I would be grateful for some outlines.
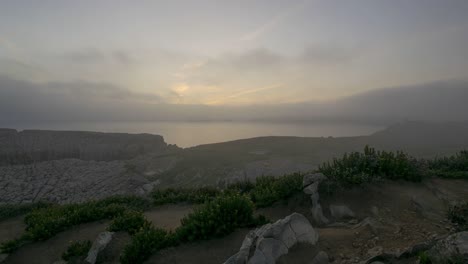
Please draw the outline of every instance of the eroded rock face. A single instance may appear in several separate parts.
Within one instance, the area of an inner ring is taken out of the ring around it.
[[[238,253],[234,255],[225,262],[225,264],[274,264],[279,257],[288,253],[289,249],[299,242],[308,243],[314,245],[318,242],[318,234],[307,219],[302,214],[294,213],[272,224],[268,224],[252,231],[246,236]]]
[[[88,253],[88,255],[86,259],[85,258],[85,263],[93,264],[96,263],[97,258],[99,253],[103,250],[105,249],[105,248],[111,241],[114,233],[106,231],[99,234]]]
[[[428,254],[433,262],[434,263],[438,263],[448,259],[457,258],[455,259],[459,260],[463,259],[464,263],[468,263],[468,231],[464,231],[466,232],[461,232],[453,234],[444,239],[438,241],[428,252]]]
[[[312,174],[308,174],[304,176],[303,181],[303,188],[304,193],[310,195],[312,203],[312,215],[314,220],[317,224],[322,225],[329,223],[329,220],[323,215],[323,211],[321,206],[319,202],[319,195],[318,188],[320,183],[327,178],[321,173],[314,173]]]
[[[0,129],[0,165],[23,164],[51,160],[74,158],[84,160],[109,161],[112,160],[123,160],[130,159],[143,154],[164,151],[168,146],[164,141],[163,137],[158,135],[144,134],[110,133],[74,131],[25,130],[20,132],[12,129]]]

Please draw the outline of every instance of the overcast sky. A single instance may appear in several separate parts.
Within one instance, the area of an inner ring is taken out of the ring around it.
[[[215,105],[280,104],[330,101],[367,91],[389,87],[405,87],[443,81],[462,81],[468,79],[468,0],[438,0],[338,1],[234,0],[230,1],[214,0],[127,1],[107,0],[54,1],[50,0],[0,0],[0,92],[2,97],[20,98],[24,101],[11,103],[11,111],[16,113],[15,106],[28,102],[27,96],[32,91],[44,97],[59,98],[65,94],[71,101],[78,97],[77,110],[89,101],[105,104],[110,100],[121,100],[149,105],[164,104]],[[51,104],[41,99],[33,105]]]

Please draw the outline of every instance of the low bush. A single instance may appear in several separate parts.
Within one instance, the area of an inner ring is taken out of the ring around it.
[[[329,180],[339,185],[356,185],[380,179],[402,180],[415,181],[420,181],[422,177],[418,161],[405,153],[399,151],[395,153],[383,151],[377,151],[373,148],[366,146],[363,153],[357,152],[346,153],[342,158],[336,158],[331,162],[327,162],[319,166],[319,171],[328,177]]]
[[[458,230],[459,231],[468,231],[468,202],[464,202],[450,207],[448,213],[448,217]]]
[[[39,202],[35,203],[26,204],[12,205],[0,205],[0,221],[4,220],[8,218],[15,217],[32,211],[36,209],[45,208],[51,206],[51,204],[43,202]]]
[[[219,196],[239,193],[249,195],[258,208],[268,206],[279,200],[286,199],[295,193],[302,191],[302,174],[297,173],[295,174],[287,175],[280,177],[264,176],[257,178],[255,182],[250,182],[248,181],[235,183],[228,186],[226,189],[222,190],[210,187],[203,187],[198,189],[182,188],[172,188],[153,191],[151,196],[154,204],[159,205],[170,203],[178,203],[182,202],[195,203],[203,203],[214,199]]]
[[[144,228],[139,230],[133,237],[131,242],[125,247],[120,259],[121,264],[133,264],[142,263],[149,257],[157,251],[164,248],[177,245],[174,242],[173,235],[169,233],[163,229],[155,228],[151,226],[147,226]]]
[[[84,241],[76,241],[70,244],[70,245],[67,249],[62,255],[62,259],[66,261],[70,261],[77,258],[82,258],[86,257],[92,245],[92,242],[88,240]]]
[[[287,175],[278,178],[272,177],[261,177],[257,178],[254,186],[249,193],[252,200],[257,207],[264,207],[272,205],[275,201],[284,200],[292,196],[293,194],[302,192],[302,185],[303,175],[298,173],[295,174]]]
[[[52,205],[45,207],[35,209],[26,215],[24,220],[26,224],[26,230],[27,238],[34,241],[45,240],[72,226],[84,223],[105,219],[111,219],[121,214],[128,209],[136,209],[140,210],[149,206],[150,202],[142,198],[134,196],[116,196],[97,201],[93,201],[79,204],[61,205]]]
[[[34,211],[28,214],[25,218],[25,222],[27,226],[26,230],[34,241],[45,240],[72,226],[84,223],[105,219],[111,219],[123,213],[128,208],[120,204],[111,204],[101,205],[100,203],[92,202],[69,205],[56,206]]]
[[[182,219],[180,227],[176,229],[174,233],[155,228],[150,224],[145,224],[135,233],[131,242],[126,246],[120,259],[121,263],[125,264],[128,263],[135,264],[144,262],[147,258],[159,250],[167,247],[176,246],[181,243],[213,238],[223,236],[229,234],[237,228],[241,227],[261,225],[268,222],[264,216],[260,216],[256,218],[253,215],[254,205],[248,196],[236,193],[222,194],[213,199],[208,201],[186,217]]]
[[[440,177],[447,178],[468,179],[468,150],[463,150],[456,154],[448,157],[437,158],[433,160],[428,162],[429,164],[429,169],[433,175]]]
[[[211,187],[203,187],[199,188],[171,188],[160,190],[156,190],[152,192],[151,196],[155,205],[159,205],[171,203],[189,202],[190,203],[203,203],[221,194],[221,191],[215,188]]]
[[[30,239],[28,234],[25,234],[19,238],[7,241],[4,242],[0,244],[0,253],[4,253],[8,254],[13,252],[15,251],[22,246],[27,243]]]
[[[420,264],[432,264],[431,258],[429,256],[426,252],[421,252],[420,254],[419,252],[418,259]]]
[[[216,237],[220,237],[230,233],[237,228],[254,225],[255,221],[253,215],[254,205],[250,199],[246,196],[238,194],[230,195],[221,196],[213,200],[194,210],[195,211],[181,220],[181,225],[176,231],[176,235],[180,241],[192,241],[208,239]]]
[[[125,231],[132,235],[134,234],[144,227],[151,225],[145,218],[142,212],[130,210],[127,210],[113,219],[111,223],[108,228],[109,231]]]

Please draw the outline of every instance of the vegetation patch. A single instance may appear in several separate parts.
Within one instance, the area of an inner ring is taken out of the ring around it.
[[[239,194],[227,194],[219,196],[214,199],[207,202],[198,208],[192,213],[182,219],[180,227],[173,232],[167,232],[161,229],[155,228],[149,224],[140,229],[134,236],[130,244],[126,246],[120,259],[121,263],[141,263],[157,251],[164,248],[178,245],[181,243],[209,239],[226,235],[232,232],[237,228],[264,224],[268,221],[262,216],[255,218],[253,215],[254,205],[248,196]]]
[[[194,203],[203,203],[214,198],[218,196],[222,193],[220,190],[213,187],[203,187],[199,188],[170,188],[162,190],[156,190],[152,192],[151,196],[154,204],[159,205],[171,203],[179,203],[183,202]]]
[[[10,218],[25,214],[33,210],[38,209],[45,208],[51,206],[51,204],[49,203],[42,202],[39,202],[35,203],[26,204],[12,205],[0,205],[0,221]]]
[[[198,189],[184,188],[172,188],[153,191],[151,195],[154,204],[159,205],[170,203],[179,203],[183,202],[200,204],[210,201],[218,197],[237,193],[244,194],[250,197],[257,207],[264,207],[272,205],[276,201],[287,199],[294,194],[302,191],[302,183],[303,175],[296,172],[295,174],[287,175],[281,177],[263,176],[257,178],[255,182],[246,181],[244,182],[238,182],[230,185],[224,190],[218,189],[211,187],[203,187]]]
[[[138,210],[146,209],[150,206],[150,202],[144,198],[133,196],[116,196],[101,200],[88,202],[79,204],[61,205],[52,205],[34,209],[26,215],[24,220],[26,224],[26,232],[21,238],[5,242],[0,247],[3,252],[12,252],[25,243],[32,241],[39,241],[48,239],[54,236],[58,233],[78,224],[86,223],[103,219],[112,219],[123,214],[127,210],[131,209]]]
[[[296,193],[302,192],[302,187],[303,175],[298,173],[295,174],[287,175],[278,178],[272,177],[259,177],[256,181],[254,187],[247,192],[256,206],[260,208],[269,206],[276,202],[281,200],[285,200],[290,197]]]
[[[4,242],[0,245],[0,252],[8,254],[13,252],[25,244],[29,241],[30,241],[30,238],[28,234],[25,234],[19,238],[11,240]]]
[[[122,214],[115,217],[108,228],[109,231],[125,231],[132,235],[136,233],[141,229],[145,227],[150,225],[150,221],[146,220],[142,212],[131,210],[126,210]]]
[[[62,259],[73,263],[75,262],[77,263],[79,262],[86,257],[92,245],[92,242],[88,240],[84,241],[76,241],[70,244],[70,245],[67,249],[62,255]]]
[[[436,176],[444,178],[468,179],[468,150],[463,150],[456,154],[448,157],[437,158],[429,162],[429,166],[430,173]]]
[[[451,206],[448,212],[448,217],[451,221],[456,227],[458,231],[468,231],[468,202],[464,202],[456,205]]]
[[[180,241],[192,241],[203,240],[217,237],[221,237],[230,233],[236,229],[236,228],[250,226],[254,224],[255,220],[253,216],[254,206],[252,202],[247,196],[238,194],[230,195],[221,196],[212,201],[208,202],[181,220],[181,226],[176,231],[176,235]]]
[[[377,151],[373,148],[366,146],[363,153],[357,152],[346,153],[342,158],[336,158],[331,162],[326,162],[319,167],[319,171],[328,177],[328,180],[339,185],[349,186],[352,185],[357,185],[381,179],[399,180],[420,181],[422,177],[422,173],[418,161],[405,153],[400,151],[396,152]]]
[[[168,232],[163,229],[157,228],[152,227],[154,226],[146,226],[146,227],[138,231],[133,237],[131,242],[125,247],[120,259],[121,264],[131,264],[142,263],[153,254],[157,251],[164,248],[177,245],[173,238],[173,234]]]

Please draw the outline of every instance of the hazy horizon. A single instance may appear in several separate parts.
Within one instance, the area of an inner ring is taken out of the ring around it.
[[[429,0],[375,2],[365,0],[349,2],[304,0],[298,1],[138,1],[80,1],[68,2],[49,0],[45,1],[10,1],[0,3],[0,127],[13,123],[143,121],[194,121],[349,122],[380,125],[386,125],[406,120],[435,121],[468,121],[468,107],[465,101],[468,97],[468,2],[460,0],[441,1]]]

